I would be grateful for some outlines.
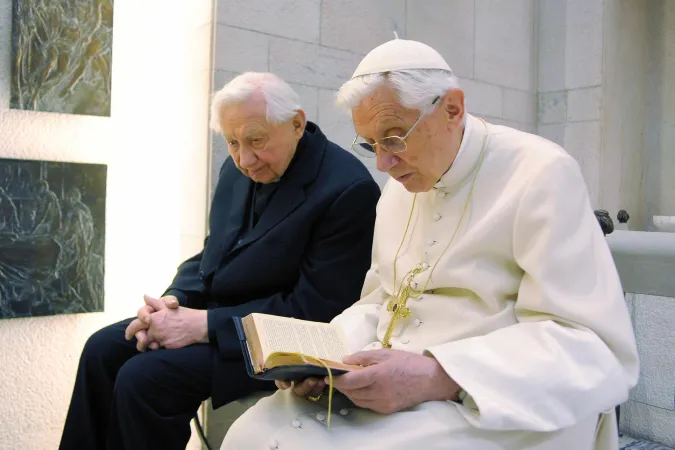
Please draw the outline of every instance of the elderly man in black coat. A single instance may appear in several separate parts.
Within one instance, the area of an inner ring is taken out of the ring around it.
[[[104,328],[93,335],[84,346],[60,448],[64,450],[111,449],[184,449],[190,437],[189,422],[203,400],[211,397],[215,408],[260,389],[274,389],[274,384],[252,380],[247,376],[232,318],[256,312],[327,322],[351,304],[359,295],[370,261],[375,210],[381,191],[365,167],[355,157],[327,139],[317,125],[307,121],[292,87],[272,74],[246,73],[229,82],[212,100],[212,127],[223,134],[231,156],[221,170],[210,213],[210,233],[202,252],[183,263],[169,288],[160,299],[148,298],[136,317]]]

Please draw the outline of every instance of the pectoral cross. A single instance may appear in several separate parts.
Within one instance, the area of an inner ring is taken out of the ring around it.
[[[408,272],[404,278],[405,282],[405,287],[401,286],[402,288],[399,293],[394,299],[390,300],[387,306],[387,311],[393,312],[391,320],[385,334],[382,344],[384,348],[391,348],[390,339],[394,328],[398,320],[408,318],[411,314],[410,308],[406,306],[407,300],[412,297],[413,298],[419,297],[421,292],[412,287],[414,277],[424,269],[420,263],[415,268]]]

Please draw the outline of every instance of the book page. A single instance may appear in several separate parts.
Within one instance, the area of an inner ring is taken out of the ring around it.
[[[255,314],[254,318],[265,358],[272,352],[281,352],[300,353],[335,362],[342,362],[342,358],[348,354],[348,350],[343,332],[339,327],[325,323],[313,322],[261,314]]]

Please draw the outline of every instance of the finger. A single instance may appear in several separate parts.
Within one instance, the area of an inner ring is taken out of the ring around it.
[[[147,347],[147,334],[145,330],[140,330],[134,334],[137,340],[137,342],[136,346],[139,351],[144,352]]]
[[[150,343],[149,348],[152,350],[158,350],[159,348],[159,344],[157,342],[153,341],[154,342]]]
[[[372,385],[375,381],[374,370],[370,368],[366,368],[352,371],[340,376],[332,378],[334,387],[340,390],[354,390],[364,388]],[[326,377],[325,382],[328,377]]]
[[[138,319],[134,319],[125,330],[125,336],[126,340],[131,340],[137,332],[146,328],[147,328],[145,324]]]
[[[151,320],[150,317],[154,310],[151,306],[147,305],[139,309],[138,315],[138,319],[145,323],[149,325]]]
[[[383,362],[387,360],[393,356],[393,351],[389,349],[381,349],[377,350],[373,350],[358,352],[347,356],[342,360],[345,364],[365,366]]]
[[[294,388],[294,393],[299,396],[318,395],[318,393],[322,392],[325,387],[323,380],[316,378],[312,377],[306,379],[301,382],[296,384]]]
[[[174,296],[170,295],[168,296],[163,297],[159,300],[162,300],[166,306],[170,309],[176,309],[179,307],[179,303],[177,298]]]
[[[275,383],[278,389],[284,390],[288,389],[292,386],[292,382],[288,381],[280,380],[276,380]]]
[[[147,305],[151,306],[155,311],[159,311],[162,309],[166,309],[166,306],[164,302],[158,299],[156,299],[147,295],[144,295],[144,300],[146,304]]]

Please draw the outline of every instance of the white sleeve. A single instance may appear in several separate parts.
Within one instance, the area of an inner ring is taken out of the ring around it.
[[[516,212],[513,240],[515,261],[524,271],[515,306],[516,324],[485,335],[440,345],[426,350],[437,359],[447,372],[469,395],[469,404],[476,408],[461,408],[462,413],[474,425],[483,429],[546,431],[559,430],[611,409],[626,400],[630,389],[637,383],[639,364],[633,330],[618,275],[607,244],[592,210],[583,178],[576,161],[564,154],[530,181]]]

